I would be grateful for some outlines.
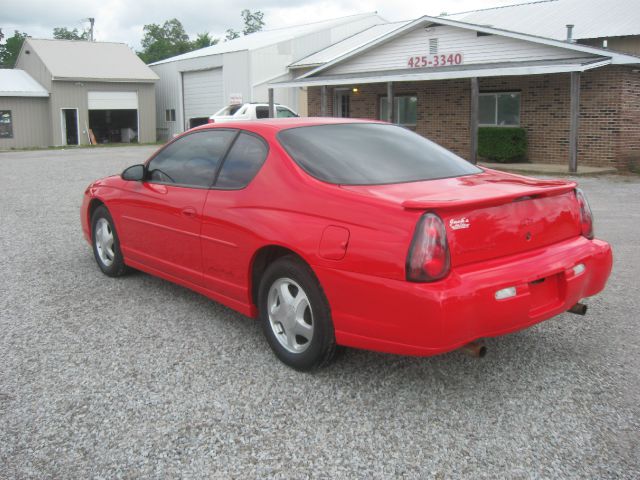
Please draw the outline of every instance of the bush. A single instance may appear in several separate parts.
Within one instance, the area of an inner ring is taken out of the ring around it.
[[[478,155],[489,160],[502,163],[521,162],[526,160],[527,146],[526,132],[523,128],[511,127],[480,127],[478,130]]]
[[[633,173],[640,174],[640,155],[629,155],[626,159],[627,166],[629,171]]]

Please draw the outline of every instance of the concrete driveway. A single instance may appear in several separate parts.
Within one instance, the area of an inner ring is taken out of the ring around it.
[[[139,272],[118,280],[101,275],[80,232],[79,209],[82,194],[89,181],[146,159],[153,147],[0,153],[0,478],[398,478],[640,478],[640,180],[618,177],[580,179],[595,212],[597,235],[614,244],[615,270],[605,293],[589,300],[587,317],[565,314],[523,332],[487,341],[489,355],[480,361],[457,352],[431,358],[410,358],[347,349],[330,367],[316,374],[300,374],[279,363],[269,350],[258,324],[193,292]]]

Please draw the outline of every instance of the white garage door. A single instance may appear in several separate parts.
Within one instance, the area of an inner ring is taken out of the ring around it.
[[[187,124],[191,118],[208,117],[224,106],[223,101],[222,67],[213,69],[189,72],[183,72],[183,86],[185,119]]]
[[[138,101],[137,92],[125,92],[103,91],[88,91],[88,110],[138,110]]]

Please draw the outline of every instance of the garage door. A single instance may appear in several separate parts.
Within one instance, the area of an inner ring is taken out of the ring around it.
[[[138,110],[138,101],[137,92],[89,91],[88,94],[88,110]]]
[[[224,106],[223,99],[222,68],[216,68],[207,70],[187,72],[183,72],[183,83],[185,119],[187,124],[191,118],[208,117]]]

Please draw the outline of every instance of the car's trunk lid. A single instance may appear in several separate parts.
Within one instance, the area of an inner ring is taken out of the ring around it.
[[[445,222],[453,266],[466,264],[518,253],[545,246],[580,235],[580,215],[574,192],[576,186],[574,182],[533,179],[489,170],[480,174],[445,179],[389,185],[361,186],[342,186],[346,189],[397,203],[405,210],[418,211],[436,211]]]

